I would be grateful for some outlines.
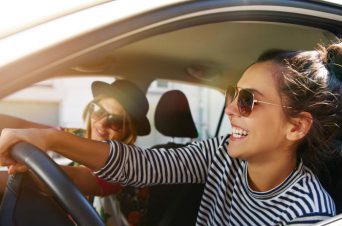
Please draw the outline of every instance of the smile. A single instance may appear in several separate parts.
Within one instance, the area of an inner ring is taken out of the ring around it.
[[[248,131],[238,127],[234,126],[233,125],[232,130],[231,137],[235,139],[241,139],[245,138],[248,134]]]
[[[108,136],[108,133],[104,131],[99,130],[101,129],[96,129],[96,131],[101,137],[105,137]]]

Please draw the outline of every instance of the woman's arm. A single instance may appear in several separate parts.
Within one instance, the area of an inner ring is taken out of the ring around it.
[[[30,121],[16,117],[8,115],[2,114],[0,114],[0,131],[4,128],[50,128],[50,126]]]
[[[80,190],[84,195],[99,196],[105,196],[111,194],[115,194],[121,190],[121,185],[117,183],[110,183],[103,181],[94,175],[92,174],[91,170],[86,167],[82,166],[60,166],[64,171],[70,178]],[[0,195],[3,195],[6,187],[9,175],[8,175],[7,171],[0,171]],[[32,174],[31,175],[39,189],[46,193],[50,193],[43,183],[41,182],[39,178]]]
[[[61,166],[64,171],[72,180],[75,184],[81,191],[84,195],[101,195],[101,188],[98,184],[96,180],[96,177],[92,174],[90,169],[86,167],[80,166]]]
[[[11,147],[16,143],[21,141],[25,141],[32,144],[45,151],[49,150],[53,150],[64,156],[90,168],[92,170],[98,170],[104,165],[108,157],[109,151],[109,146],[107,143],[83,138],[73,135],[69,133],[53,129],[3,129],[0,138],[0,164],[4,166],[9,166],[9,173],[12,173],[26,171],[26,167],[23,165],[18,163],[11,157],[10,152]]]
[[[103,181],[99,178],[95,176],[89,168],[82,166],[62,166],[62,168],[72,180],[75,184],[81,191],[84,195],[99,196],[105,196],[110,194],[114,194],[120,191],[121,189],[121,185],[117,183],[110,183]]]
[[[96,172],[98,176],[108,181],[117,181],[123,184],[129,184],[137,186],[160,183],[203,183],[206,177],[208,168],[211,164],[214,154],[222,141],[218,138],[214,138],[206,141],[198,142],[183,148],[175,149],[144,149],[131,145],[126,145],[122,143],[114,141],[107,143],[81,138],[74,135],[53,129],[27,129],[23,130],[9,129],[3,129],[0,139],[0,164],[5,165],[10,165],[9,172],[24,171],[23,165],[15,163],[11,158],[9,150],[12,145],[20,141],[25,141],[33,144],[43,150],[53,150],[68,158],[78,162]]]
[[[1,170],[0,173],[0,195],[3,195],[4,191],[6,187],[8,178],[8,174],[7,171],[5,171]]]
[[[110,141],[110,154],[105,166],[94,174],[108,181],[117,181],[124,185],[142,186],[156,184],[196,183],[204,183],[207,176],[208,170],[217,151],[219,146],[223,143],[224,139],[215,138],[199,142],[195,142],[184,147],[167,149],[163,148],[142,149],[133,145],[126,145],[116,141]]]

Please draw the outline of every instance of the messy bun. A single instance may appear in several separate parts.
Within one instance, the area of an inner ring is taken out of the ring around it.
[[[321,57],[322,62],[324,63],[328,71],[331,76],[337,78],[340,82],[342,78],[342,52],[341,54],[342,48],[342,43],[337,43],[339,44],[333,44],[326,48],[320,45],[318,49],[317,50],[319,53]]]
[[[282,66],[280,71],[274,76],[277,83],[277,88],[280,94],[283,104],[292,108],[284,108],[284,112],[288,118],[296,117],[302,112],[309,112],[313,118],[313,123],[308,133],[301,142],[298,148],[297,153],[298,158],[302,159],[305,165],[318,173],[326,159],[335,155],[340,149],[336,145],[336,138],[340,131],[342,118],[342,87],[341,83],[342,71],[342,43],[329,45],[326,49],[322,44],[315,51],[294,51],[272,50],[265,53],[260,56],[257,62],[272,61]]]

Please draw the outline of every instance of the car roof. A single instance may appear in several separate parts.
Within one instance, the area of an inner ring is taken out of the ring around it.
[[[330,42],[342,29],[341,9],[327,5],[319,5],[302,1],[190,1],[169,1],[162,4],[148,1],[143,5],[136,5],[122,1],[111,1],[83,9],[79,9],[65,15],[57,17],[7,36],[0,40],[0,98],[38,81],[57,76],[96,75],[120,76],[134,81],[144,89],[155,79],[164,79],[181,81],[214,87],[218,89],[224,89],[226,85],[237,81],[245,68],[253,62],[264,51],[272,48],[293,50],[314,48],[318,42]]]
[[[23,1],[19,0],[5,0],[0,2],[0,17],[2,22],[0,25],[0,38],[2,38],[47,22],[68,15],[105,3],[110,2],[114,0],[48,0],[50,1],[38,0]],[[169,4],[173,2],[179,2],[179,0],[166,0],[166,1],[158,3],[158,5],[165,5]],[[119,2],[123,0],[115,0]],[[134,4],[142,4],[138,2]]]

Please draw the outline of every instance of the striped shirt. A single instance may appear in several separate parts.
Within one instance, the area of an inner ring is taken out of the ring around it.
[[[125,185],[143,186],[147,185],[173,183],[206,183],[201,202],[196,225],[289,225],[299,225],[315,223],[335,215],[335,205],[331,198],[321,185],[313,172],[301,163],[280,185],[267,192],[255,192],[249,187],[247,179],[247,162],[229,157],[227,152],[228,136],[211,138],[205,141],[195,142],[185,147],[174,149],[144,149],[131,145],[127,145],[114,141],[107,141],[110,145],[110,154],[104,167],[94,174],[108,181],[117,181]]]

